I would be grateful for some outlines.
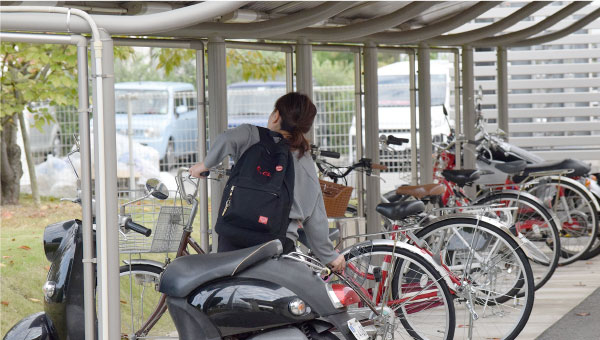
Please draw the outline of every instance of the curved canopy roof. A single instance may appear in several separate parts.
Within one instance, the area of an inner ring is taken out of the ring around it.
[[[425,43],[436,46],[451,46],[469,44],[475,46],[503,46],[522,45],[528,42],[537,44],[556,39],[580,29],[600,17],[600,6],[596,3],[587,1],[559,2],[538,1],[534,2],[468,1],[345,1],[341,2],[321,1],[270,1],[188,2],[80,1],[60,2],[47,2],[47,6],[61,6],[81,9],[91,14],[99,26],[116,35],[136,35],[192,39],[216,37],[227,39],[259,39],[269,41],[292,41],[303,39],[316,42],[339,43],[372,43],[390,45],[400,45]],[[45,31],[85,33],[89,31],[87,23],[78,17],[55,13],[26,13],[2,11],[0,25],[2,31]],[[575,14],[578,19],[573,24],[548,34],[542,34],[564,19]],[[507,14],[496,22],[485,14],[495,8],[503,8]],[[515,31],[515,27],[527,22],[533,16],[546,18],[540,22]],[[27,2],[2,2],[2,6],[27,6]],[[467,28],[469,22],[483,22],[487,25],[472,29]]]

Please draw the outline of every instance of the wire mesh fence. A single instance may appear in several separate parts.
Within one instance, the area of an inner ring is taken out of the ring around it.
[[[170,171],[183,166],[188,167],[197,162],[198,138],[197,95],[190,83],[137,82],[116,84],[115,101],[115,118],[117,135],[118,187],[122,189],[134,189],[142,184],[145,179],[159,176],[160,171]],[[315,143],[324,149],[338,151],[342,158],[330,161],[339,166],[349,165],[356,161],[355,90],[353,85],[343,86],[318,86],[314,88],[314,101],[318,111],[315,123]],[[273,111],[275,100],[286,92],[285,83],[277,82],[247,83],[232,84],[228,89],[228,127],[233,128],[245,123],[262,126],[266,126],[269,115]],[[57,158],[65,157],[74,144],[74,138],[79,132],[78,112],[76,107],[70,106],[53,107],[46,105],[45,109],[54,117],[54,121],[44,125],[41,129],[29,128],[29,134],[34,161],[38,164],[47,160],[50,155]],[[410,182],[410,150],[406,149],[395,152],[380,151],[381,162],[390,167],[385,176],[396,185]],[[355,186],[356,173],[349,177],[348,185]],[[33,125],[33,114],[27,114],[29,125]],[[398,132],[380,130],[381,133],[393,134]]]

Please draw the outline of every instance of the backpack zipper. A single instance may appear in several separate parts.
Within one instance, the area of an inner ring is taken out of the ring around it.
[[[228,209],[231,204],[232,195],[235,188],[235,185],[231,185],[233,186],[231,187],[227,201],[226,201],[224,209],[222,213],[222,216],[224,216],[224,215]]]

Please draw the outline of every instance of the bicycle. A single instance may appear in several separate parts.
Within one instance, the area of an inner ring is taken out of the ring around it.
[[[355,246],[360,248],[362,257],[379,255],[374,262],[382,265],[372,267],[360,275],[366,278],[366,290],[377,304],[386,304],[384,283],[390,276],[397,284],[392,289],[390,294],[395,294],[403,287],[401,283],[403,279],[398,273],[388,272],[389,267],[393,267],[397,244],[408,242],[434,258],[436,263],[443,268],[444,277],[456,297],[459,323],[467,325],[468,333],[462,336],[471,339],[475,335],[479,338],[496,337],[506,339],[514,339],[523,328],[531,312],[534,296],[534,287],[532,271],[522,246],[522,241],[511,235],[508,229],[497,221],[485,217],[484,214],[511,209],[492,207],[462,207],[473,212],[482,211],[480,215],[450,215],[431,220],[430,215],[418,216],[426,210],[424,204],[419,201],[410,201],[382,204],[378,205],[378,212],[391,221],[400,221],[405,220],[407,225],[401,227],[402,223],[391,223],[389,229],[376,234],[356,235],[351,237],[382,237],[386,235],[392,239],[378,239]],[[345,171],[327,171],[328,176],[332,173],[339,178],[348,175],[349,169],[364,168],[366,162],[360,162],[351,166]],[[490,324],[472,323],[479,315],[484,315],[486,320],[500,319]],[[503,317],[497,310],[507,309],[513,304],[511,316]],[[421,322],[425,328],[430,324],[432,318],[423,318]],[[349,263],[355,256],[345,251],[346,258]],[[427,335],[414,331],[418,339]],[[403,237],[402,242],[398,242],[397,237]],[[434,250],[430,244],[438,245]],[[336,168],[329,164],[326,168]],[[449,212],[449,208],[439,210]],[[478,306],[484,306],[477,312]],[[517,296],[520,291],[523,297]]]

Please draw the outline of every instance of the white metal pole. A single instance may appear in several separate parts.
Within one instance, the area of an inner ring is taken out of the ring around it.
[[[203,161],[206,156],[206,129],[206,109],[205,72],[204,48],[204,44],[200,42],[195,51],[196,57],[196,82],[197,96],[196,100],[197,114],[197,135],[198,161]],[[208,206],[208,182],[202,179],[199,183],[199,205],[200,241],[200,245],[205,252],[208,252],[209,246],[209,229]]]
[[[409,88],[410,98],[409,96],[410,104],[410,130],[411,138],[410,136],[411,154],[411,181],[412,185],[416,185],[419,183],[418,168],[418,147],[420,147],[417,138],[417,124],[416,87],[416,78],[415,55],[414,49],[408,52],[409,60]]]
[[[458,49],[455,53],[454,66],[454,77],[455,97],[454,108],[455,118],[454,116],[455,124],[455,131],[456,137],[460,135],[462,130],[461,115],[460,92],[461,92],[460,69],[460,53]],[[462,165],[462,157],[456,157],[455,159],[457,169],[461,169]],[[462,147],[461,143],[456,143],[456,155],[461,155],[462,150],[461,149]]]
[[[355,79],[355,135],[356,160],[363,158],[363,140],[362,132],[363,128],[362,113],[362,93],[363,95],[362,86],[362,64],[361,51],[360,51],[354,53]],[[356,177],[357,183],[356,181],[357,207],[357,213],[359,217],[364,217],[364,178],[361,173],[357,173]]]
[[[475,113],[474,86],[474,73],[473,50],[472,46],[462,46],[462,66],[463,110],[464,114],[463,119],[463,130],[466,139],[473,140],[475,136],[475,124],[476,120]],[[475,151],[472,145],[465,143],[463,156],[464,158],[464,169],[475,169]],[[474,192],[474,188],[467,188],[466,193],[473,198]]]
[[[296,91],[305,94],[310,98],[313,99],[312,68],[312,45],[305,39],[301,39],[297,41],[296,54]],[[316,143],[315,138],[315,127],[314,124],[310,131],[306,134],[307,138],[313,143]]]
[[[132,114],[133,116],[132,99],[133,99],[131,94],[127,94],[127,99],[128,124],[128,139],[129,153],[128,162],[130,174],[129,185],[131,192],[130,194],[132,198],[135,198],[135,190],[136,186],[135,179],[135,164],[133,158],[133,147],[134,149],[133,140],[133,129]]]
[[[419,110],[419,143],[420,173],[420,184],[426,184],[432,183],[433,179],[432,152],[431,110],[431,90],[430,67],[430,51],[428,45],[421,43],[418,49],[418,88],[419,94],[418,98]]]
[[[374,162],[379,163],[379,140],[378,135],[379,131],[378,112],[378,77],[377,70],[378,66],[377,53],[377,47],[370,43],[365,45],[364,52],[364,72],[365,114],[365,156]],[[376,206],[380,200],[380,180],[376,177],[368,176],[366,182],[367,220],[367,233],[375,233],[380,231],[380,224],[379,215],[376,211]],[[374,174],[379,176],[379,171],[375,169]],[[361,131],[357,131],[357,136],[360,132]]]
[[[497,105],[498,123],[498,127],[506,133],[506,137],[508,141],[509,126],[508,105],[508,88],[507,51],[505,46],[497,46]]]
[[[293,56],[293,52],[285,52],[286,68],[286,93],[292,92],[294,89],[294,81],[293,74],[294,76]]]
[[[220,37],[210,38],[207,45],[208,57],[208,78],[209,108],[209,134],[210,142],[213,143],[218,135],[227,129],[227,95],[226,72],[226,50],[225,41]],[[211,214],[213,226],[216,221],[218,216],[218,209],[222,195],[225,186],[225,182],[219,181],[212,181],[211,186]],[[218,245],[218,237],[213,227],[212,238],[212,251],[216,252]],[[228,161],[226,158],[223,165],[227,166]]]
[[[120,305],[118,233],[116,229],[118,222],[117,196],[116,139],[114,96],[114,60],[112,39],[106,31],[100,29],[100,41],[93,40],[94,64],[95,68],[93,75],[96,95],[94,121],[96,184],[97,212],[96,222],[97,228],[98,289],[99,313],[99,339],[106,340],[120,340]]]

